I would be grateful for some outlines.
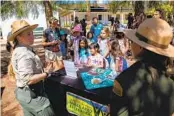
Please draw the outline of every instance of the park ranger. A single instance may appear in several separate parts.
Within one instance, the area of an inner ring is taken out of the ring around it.
[[[24,116],[53,116],[55,115],[53,111],[49,100],[48,99],[43,87],[43,80],[48,77],[51,72],[51,65],[47,65],[49,66],[45,68],[47,69],[44,73],[43,69],[42,64],[39,58],[34,52],[31,46],[34,42],[33,29],[34,29],[38,26],[37,24],[31,25],[27,22],[24,20],[17,20],[12,23],[11,28],[11,34],[8,38],[9,41],[13,41],[14,43],[14,49],[12,55],[12,61],[11,59],[13,69],[15,74],[16,81],[16,85],[17,87],[15,91],[16,97],[22,107],[24,114]]]
[[[171,28],[167,22],[161,19],[156,18],[152,18],[146,20],[139,26],[137,30],[125,30],[125,34],[131,42],[131,48],[134,56],[138,61],[129,68],[123,72],[115,79],[113,88],[111,108],[111,116],[174,116],[174,81],[171,79],[173,78],[168,72],[168,63],[169,57],[174,57],[174,47],[170,45],[173,36]]]

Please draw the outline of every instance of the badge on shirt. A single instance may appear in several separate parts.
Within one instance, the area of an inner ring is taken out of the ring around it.
[[[123,96],[123,90],[121,86],[117,80],[115,80],[114,83],[113,92],[117,95],[121,97]]]

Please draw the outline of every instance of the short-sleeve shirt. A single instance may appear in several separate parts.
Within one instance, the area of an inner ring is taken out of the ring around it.
[[[46,38],[46,42],[50,42],[54,41],[59,40],[60,34],[58,29],[56,27],[55,31],[50,28],[49,28],[45,30],[44,33],[44,37]],[[44,48],[53,52],[59,52],[59,45],[51,45],[53,46],[48,46]]]
[[[116,61],[114,60],[118,60],[119,64],[119,72],[116,73],[119,73],[127,69],[128,67],[128,65],[126,59],[125,59],[122,57],[117,57],[114,59],[115,58],[111,55],[110,54],[111,57],[110,68],[115,71],[116,67],[115,69],[115,65]]]
[[[16,81],[17,87],[23,87],[27,86],[27,84],[31,76],[34,76],[32,75],[37,74],[42,73],[43,69],[43,66],[41,61],[38,56],[34,53],[32,52],[32,48],[21,46],[17,46],[14,50],[12,56],[12,66],[14,70]]]
[[[103,40],[101,38],[100,40],[99,38],[98,43],[100,47],[100,53],[103,57],[105,55],[108,50],[109,52],[108,48],[109,50],[108,46],[108,42],[109,38]]]
[[[97,41],[97,39],[100,34],[102,29],[103,29],[103,25],[100,23],[96,24],[98,25],[92,25],[90,29],[91,32],[93,32],[93,37],[95,41],[96,43]]]
[[[89,45],[93,43],[95,43],[95,42],[94,38],[89,38],[87,39],[88,45]]]
[[[104,59],[102,55],[98,54],[95,56],[91,56],[93,55],[89,56],[89,60],[91,61],[91,65],[96,66],[96,67],[99,66],[103,66],[104,64],[103,63]]]
[[[73,45],[74,53],[74,60],[75,64],[79,64],[79,41],[82,37],[83,36],[74,37],[72,36]]]
[[[80,50],[79,59],[80,57],[79,61],[80,59],[80,64],[87,64],[88,59],[89,55],[88,49],[87,51],[85,48],[81,48]]]

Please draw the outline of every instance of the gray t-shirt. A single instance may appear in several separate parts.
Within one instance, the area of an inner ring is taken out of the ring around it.
[[[14,50],[12,56],[12,66],[14,70],[16,81],[17,88],[18,87],[23,87],[27,86],[27,84],[31,76],[34,76],[32,75],[37,74],[42,73],[43,69],[43,67],[42,63],[40,59],[37,55],[32,52],[32,48],[30,47],[21,46],[17,46]]]

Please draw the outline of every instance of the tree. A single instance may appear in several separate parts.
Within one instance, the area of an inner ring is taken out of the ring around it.
[[[19,19],[24,18],[28,18],[29,14],[31,13],[33,16],[33,18],[37,18],[39,15],[39,13],[40,7],[42,11],[43,9],[44,8],[47,24],[48,27],[48,20],[52,15],[53,17],[52,8],[52,4],[54,4],[54,2],[53,0],[51,4],[51,2],[47,0],[48,1],[1,1],[1,6],[0,11],[1,9],[1,14],[2,20],[5,20],[10,18],[14,16]]]
[[[128,1],[112,1],[108,3],[108,10],[113,13],[116,14],[119,9],[119,8],[129,6],[130,2]]]
[[[90,21],[90,4],[89,0],[86,0],[87,8],[86,17],[85,17],[87,21]]]
[[[84,0],[87,2],[81,1],[57,1],[56,3],[58,7],[60,7],[65,10],[74,10],[72,9],[77,10],[82,12],[86,12],[87,10],[88,5],[90,5],[89,0]]]
[[[157,8],[160,4],[160,2],[158,1],[149,1],[148,8]]]
[[[136,16],[143,12],[144,12],[144,1],[135,1],[134,5],[134,9],[135,15]]]
[[[174,1],[170,1],[171,6],[173,6],[173,11],[172,14],[174,18]]]
[[[163,12],[164,18],[167,19],[167,16],[172,14],[173,12],[174,14],[174,2],[172,1],[173,2],[162,1],[164,2],[154,1],[150,1],[149,3],[149,7],[146,13],[148,14],[152,14],[151,15],[155,12],[155,9],[161,9]]]
[[[39,13],[38,9],[39,11],[38,5],[42,3],[38,1],[37,2],[29,1],[1,1],[1,9],[0,7],[1,12],[1,16],[2,20],[5,20],[10,18],[14,16],[17,18],[27,18],[30,12],[32,12],[33,18],[34,18],[38,17]]]
[[[49,18],[53,16],[52,7],[50,2],[48,1],[43,1],[43,2],[45,9],[45,14],[47,23],[47,27],[49,24]]]
[[[63,0],[59,1],[61,0],[55,2],[55,4],[56,6],[63,9],[68,10],[75,7],[75,1],[61,1]],[[54,5],[53,3],[52,5]]]

